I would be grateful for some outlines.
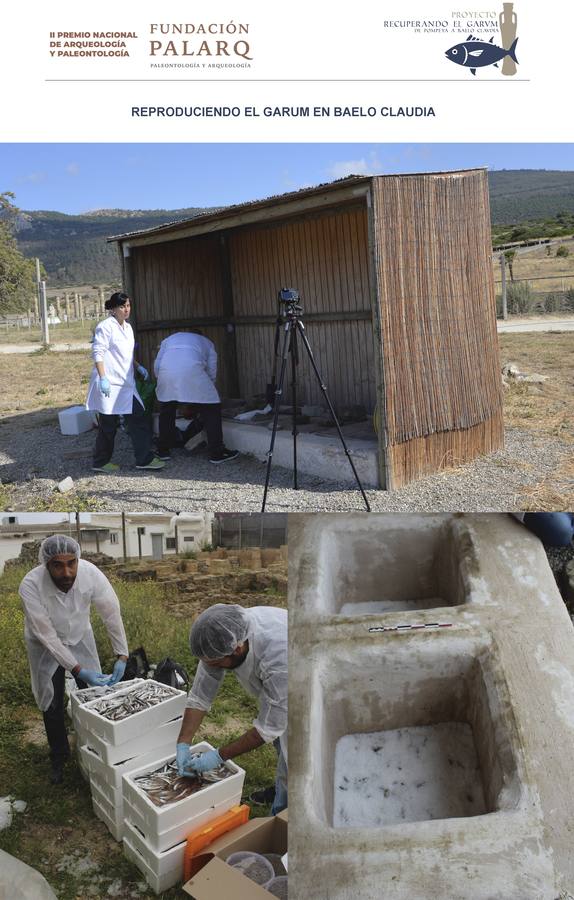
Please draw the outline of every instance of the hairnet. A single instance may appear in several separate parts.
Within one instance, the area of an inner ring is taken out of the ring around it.
[[[230,605],[218,603],[210,607],[202,613],[193,624],[190,634],[190,645],[191,651],[195,656],[206,659],[219,659],[233,653],[237,646],[247,638],[248,628],[248,620],[244,610],[241,606],[234,604]]]
[[[72,538],[68,536],[60,534],[55,534],[43,540],[39,552],[39,563],[46,565],[54,557],[61,554],[68,555],[72,555],[79,559],[81,556],[81,548],[78,542]]]

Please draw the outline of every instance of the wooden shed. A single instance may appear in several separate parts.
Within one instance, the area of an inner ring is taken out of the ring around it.
[[[264,392],[271,373],[278,290],[285,285],[300,290],[307,334],[335,407],[361,404],[376,415],[380,485],[388,490],[449,465],[465,462],[503,446],[501,379],[498,355],[487,174],[484,169],[458,171],[402,175],[352,176],[329,184],[209,212],[184,221],[110,238],[119,244],[125,290],[133,297],[133,322],[142,357],[149,366],[163,337],[194,324],[216,343],[219,356],[219,388],[225,397],[251,397]],[[305,360],[301,369],[301,394],[305,403],[321,403],[322,397]]]

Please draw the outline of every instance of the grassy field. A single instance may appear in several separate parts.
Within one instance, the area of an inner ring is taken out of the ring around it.
[[[143,875],[123,857],[122,848],[93,813],[88,785],[83,780],[75,761],[67,767],[64,785],[56,788],[48,783],[47,748],[41,714],[33,701],[23,634],[23,615],[16,590],[26,569],[8,569],[0,579],[0,646],[2,650],[2,675],[0,679],[0,798],[9,795],[28,804],[25,812],[15,814],[12,826],[0,832],[0,848],[38,869],[46,877],[60,900],[84,900],[88,897],[150,900],[154,895],[143,883]],[[122,614],[130,647],[144,646],[151,662],[168,655],[182,663],[192,676],[196,666],[187,645],[190,622],[186,616],[175,615],[170,607],[171,590],[154,582],[130,584],[118,581],[115,585],[122,607]],[[256,713],[256,704],[245,693],[232,675],[227,675],[210,715],[206,718],[198,736],[218,746],[237,737],[250,726]],[[266,746],[237,759],[247,772],[244,794],[273,782],[276,758],[273,747]],[[112,653],[104,628],[96,616],[94,628],[103,669],[111,670]],[[177,888],[161,895],[165,900],[183,895]],[[268,807],[252,807],[252,815],[268,815]],[[273,595],[273,604],[285,606],[286,600],[279,595]],[[266,594],[261,602],[270,602]]]
[[[49,338],[51,343],[65,344],[70,343],[88,341],[92,338],[93,331],[97,323],[96,320],[84,320],[84,322],[79,322],[62,323],[56,326],[49,326]],[[42,341],[41,328],[37,325],[17,328],[0,322],[0,345],[5,344],[15,345],[31,343],[41,345]]]
[[[574,241],[565,239],[551,245],[552,255],[548,255],[545,245],[526,252],[518,253],[513,262],[513,275],[515,280],[528,279],[531,283],[533,290],[539,292],[563,291],[574,288]],[[501,269],[497,256],[493,263],[494,278],[497,292],[501,291]],[[556,250],[561,244],[569,250],[569,255],[565,257],[556,257]],[[507,284],[510,282],[507,266]]]
[[[542,438],[559,439],[567,445],[561,462],[550,478],[526,489],[521,500],[521,507],[531,511],[572,510],[574,505],[574,332],[553,333],[506,334],[500,336],[501,363],[515,362],[520,370],[528,374],[535,373],[548,376],[548,380],[542,385],[527,384],[518,382],[511,385],[505,393],[504,401],[505,421],[507,426],[533,431]]]

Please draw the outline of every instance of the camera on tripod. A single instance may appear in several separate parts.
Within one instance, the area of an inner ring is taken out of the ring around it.
[[[279,303],[280,315],[288,317],[298,316],[302,314],[303,309],[301,304],[299,303],[300,299],[299,291],[291,288],[281,288],[278,293],[278,299]]]

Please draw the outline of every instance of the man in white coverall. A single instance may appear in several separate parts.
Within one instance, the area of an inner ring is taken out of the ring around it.
[[[178,332],[163,340],[154,363],[154,370],[157,380],[156,396],[160,404],[158,454],[161,460],[169,460],[170,449],[178,444],[175,423],[178,404],[188,405],[198,412],[207,436],[209,462],[219,464],[236,458],[239,453],[227,449],[223,442],[220,398],[215,384],[217,369],[217,356],[214,344],[199,332]],[[184,441],[194,435],[188,431],[184,436]]]
[[[78,543],[68,536],[57,534],[43,540],[39,554],[40,565],[30,571],[21,582],[19,590],[25,616],[25,637],[31,673],[32,692],[43,715],[50,752],[52,784],[60,784],[63,779],[63,767],[70,754],[64,714],[65,670],[71,671],[79,687],[116,684],[124,675],[128,654],[128,648],[118,598],[106,576],[93,563],[80,559],[81,549]],[[104,622],[117,660],[112,675],[102,675],[90,619],[92,602]]]
[[[238,605],[214,604],[197,618],[190,632],[191,652],[200,659],[189,695],[177,746],[177,762],[179,775],[205,772],[217,767],[224,761],[253,750],[265,743],[273,742],[278,754],[278,759],[272,815],[287,807],[287,704],[288,694],[287,637],[287,611],[279,608],[261,607],[244,608]],[[252,728],[236,740],[219,748],[196,756],[190,747],[195,734],[210,708],[227,669],[232,670],[245,690],[259,700],[259,711]]]

